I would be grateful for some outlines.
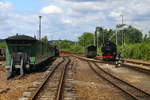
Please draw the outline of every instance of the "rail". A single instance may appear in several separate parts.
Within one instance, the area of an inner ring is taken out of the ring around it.
[[[56,65],[46,77],[44,80],[40,85],[32,94],[29,98],[29,100],[35,100],[37,96],[41,90],[48,80],[54,73],[55,71],[58,67],[59,65],[60,67],[60,63],[61,64],[65,61],[64,57],[63,60]]]
[[[145,100],[149,100],[150,96],[150,94],[145,91],[140,89],[141,88],[138,88],[123,80],[122,80],[119,78],[111,74],[104,70],[100,67],[94,62],[92,63],[100,70],[98,71],[95,69],[93,67],[89,61],[88,63],[90,67],[96,74],[112,84],[114,86],[121,90],[127,94],[131,97],[136,100],[143,100],[141,99]],[[119,86],[120,84],[127,85],[129,88],[130,86],[130,91],[127,91],[129,90],[122,88],[124,87]],[[135,93],[131,92],[131,89],[137,92],[138,93],[133,92]],[[140,94],[140,96],[138,95],[136,94]],[[142,99],[145,98],[147,99]],[[113,81],[112,79],[113,77]]]

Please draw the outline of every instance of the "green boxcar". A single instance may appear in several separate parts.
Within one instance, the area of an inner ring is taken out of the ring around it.
[[[8,78],[13,76],[14,74],[14,70],[15,72],[17,68],[18,69],[20,70],[20,74],[23,75],[27,69],[33,69],[38,65],[47,60],[50,58],[54,57],[56,52],[56,46],[53,46],[48,43],[43,42],[29,36],[23,35],[15,35],[17,36],[13,36],[6,39],[6,64],[8,71]]]

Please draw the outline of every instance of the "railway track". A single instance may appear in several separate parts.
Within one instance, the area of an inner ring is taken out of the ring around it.
[[[141,62],[130,60],[127,59],[126,62],[136,64],[146,66],[150,67],[150,63],[142,62]]]
[[[127,94],[125,95],[127,95],[134,100],[149,100],[150,98],[150,94],[143,90],[134,86],[127,82],[115,76],[104,70],[98,65],[94,62],[90,63],[92,62],[88,62],[88,63],[90,67],[96,74],[104,79],[110,83],[114,86],[121,90],[123,92]]]
[[[62,98],[65,87],[64,88],[65,77],[67,69],[70,64],[71,61],[69,57],[63,57],[63,60],[56,65],[51,68],[51,70],[46,73],[48,73],[41,82],[37,81],[38,82],[37,84],[39,85],[34,85],[27,91],[29,91],[31,92],[26,92],[27,96],[28,97],[24,96],[23,97],[23,98],[18,99],[21,100],[23,99],[28,100],[61,100]],[[30,91],[31,89],[32,91]]]
[[[121,67],[126,67],[131,69],[134,70],[145,73],[146,74],[150,74],[150,63],[140,62],[129,60],[125,60],[124,63],[120,64],[123,66]],[[115,63],[107,62],[105,63],[113,64]],[[100,60],[102,59],[96,58],[96,60]]]
[[[150,75],[150,67],[149,69],[147,68],[139,67],[135,65],[132,65],[124,63],[121,65],[124,67],[126,67],[133,70],[141,72],[145,74],[146,74]]]
[[[50,98],[48,99],[60,100],[62,95],[61,95],[62,93],[64,78],[65,73],[68,65],[70,62],[70,60],[65,58],[64,57],[63,62],[59,63],[48,76],[44,81],[39,87],[33,94],[30,98],[29,100],[35,100],[46,99]],[[53,95],[46,95],[42,96],[42,94],[46,94],[50,92],[52,92]],[[49,81],[50,83],[55,83],[53,84],[54,86],[49,85]],[[54,82],[51,81],[51,79],[54,81]]]
[[[125,63],[122,63],[122,67],[126,67],[136,71],[142,72],[142,73],[150,75],[150,67],[149,66],[143,67],[138,66],[134,65],[130,65]],[[115,65],[115,63],[103,61],[102,60],[97,58],[95,59],[91,59],[83,57],[79,57],[75,56],[76,57],[87,61],[91,61],[101,63],[106,63],[110,64]]]

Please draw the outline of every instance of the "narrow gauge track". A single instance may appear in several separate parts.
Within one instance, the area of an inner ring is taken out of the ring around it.
[[[134,100],[149,100],[150,98],[150,94],[145,91],[138,88],[132,85],[125,81],[124,81],[117,77],[111,74],[104,70],[98,65],[94,62],[91,62],[95,65],[94,66],[91,64],[92,63],[87,61],[90,67],[96,74],[104,79],[110,83],[114,86],[116,87],[125,93]]]
[[[65,57],[63,57],[63,61],[61,62],[53,68],[51,72],[49,73],[45,79],[41,85],[40,83],[40,85],[32,94],[29,98],[29,100],[36,100],[41,99],[43,98],[41,97],[40,96],[41,92],[43,92],[45,93],[49,91],[44,92],[44,90],[46,90],[46,87],[48,91],[50,87],[46,86],[46,84],[50,83],[50,81],[55,73],[57,73],[59,69],[59,73],[61,71],[60,75],[59,77],[61,78],[57,79],[58,82],[59,80],[59,82],[56,88],[56,93],[54,99],[57,100],[61,100],[62,95],[62,91],[63,87],[64,78],[68,64],[70,63],[70,59]],[[43,99],[46,100],[44,99],[48,100],[46,99],[52,100],[51,98],[45,97]],[[50,93],[49,95],[51,95]]]
[[[139,64],[145,66],[149,66],[150,68],[150,63],[140,62],[129,60],[127,58],[126,62],[135,64]]]
[[[125,67],[126,67],[133,70],[141,72],[145,74],[146,74],[150,75],[150,70],[145,68],[134,66],[136,65],[130,65],[123,63],[122,66]]]
[[[139,67],[133,65],[129,65],[124,63],[123,62],[122,67],[126,67],[133,70],[144,73],[145,74],[146,74],[150,75],[150,70],[145,68]],[[110,64],[115,65],[115,63],[106,61],[102,61],[104,60],[98,58],[92,59],[90,59],[82,57],[78,57],[79,58],[87,61],[91,61],[101,63],[106,63]],[[74,56],[76,57],[78,56]],[[148,66],[147,65],[147,67],[148,67]]]

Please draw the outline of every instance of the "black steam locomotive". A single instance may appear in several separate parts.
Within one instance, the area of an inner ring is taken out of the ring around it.
[[[116,61],[117,51],[117,49],[116,44],[110,41],[105,41],[101,50],[102,52],[102,56],[103,60],[110,61]]]

